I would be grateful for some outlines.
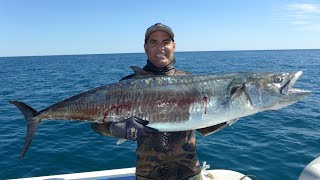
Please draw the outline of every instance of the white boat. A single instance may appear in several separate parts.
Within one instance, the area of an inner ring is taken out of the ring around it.
[[[320,155],[319,157],[315,159],[306,166],[301,173],[298,179],[299,180],[320,180]]]
[[[21,180],[135,180],[135,169],[134,167],[132,168],[127,168],[119,169],[107,170],[90,172],[78,173],[66,174],[47,176],[35,177],[18,179]],[[252,179],[245,175],[241,173],[235,171],[229,170],[220,169],[208,170],[209,166],[204,161],[203,165],[202,172],[201,171],[203,180],[252,180]]]
[[[36,177],[24,178],[18,180],[135,180],[135,167],[129,168],[118,169],[99,171],[79,173],[66,174],[47,176]],[[258,180],[257,176],[249,175],[245,175],[241,173],[234,171],[230,170],[218,169],[208,170],[209,166],[204,161],[202,168],[202,176],[203,180]],[[320,180],[320,156],[311,162],[304,168],[299,177],[298,180]]]

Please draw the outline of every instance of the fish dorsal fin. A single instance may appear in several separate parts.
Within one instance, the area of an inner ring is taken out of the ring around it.
[[[130,66],[133,71],[134,71],[137,76],[143,76],[150,75],[150,73],[148,73],[148,72],[144,70],[139,67],[135,66]]]

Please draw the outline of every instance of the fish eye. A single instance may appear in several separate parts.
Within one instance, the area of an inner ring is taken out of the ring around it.
[[[281,76],[275,76],[273,79],[274,83],[281,83],[283,79],[282,78]]]

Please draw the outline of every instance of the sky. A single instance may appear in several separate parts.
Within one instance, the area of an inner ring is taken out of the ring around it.
[[[164,0],[158,1],[140,0],[6,0],[0,0],[0,57],[20,56],[62,55],[85,54],[143,53],[144,33],[148,27],[158,22],[165,24],[172,28],[175,35],[176,51],[217,51],[240,50],[306,49],[320,49],[320,0],[225,0],[221,1],[213,0]]]

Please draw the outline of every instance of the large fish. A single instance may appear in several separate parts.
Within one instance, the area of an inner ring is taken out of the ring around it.
[[[132,116],[145,120],[149,122],[148,126],[164,132],[177,131],[182,131],[203,128],[223,123],[232,124],[239,118],[267,110],[276,110],[280,108],[285,107],[298,101],[310,93],[310,91],[292,88],[292,86],[303,72],[299,71],[295,73],[235,73],[220,75],[198,75],[169,77],[165,76],[153,76],[144,78],[142,77],[110,84],[87,91],[61,101],[46,108],[38,112],[23,102],[15,101],[9,101],[18,107],[25,117],[27,128],[24,146],[20,156],[20,160],[24,156],[32,140],[32,138],[39,123],[45,120],[63,119],[64,120],[81,120],[101,123],[106,122],[120,122]]]

